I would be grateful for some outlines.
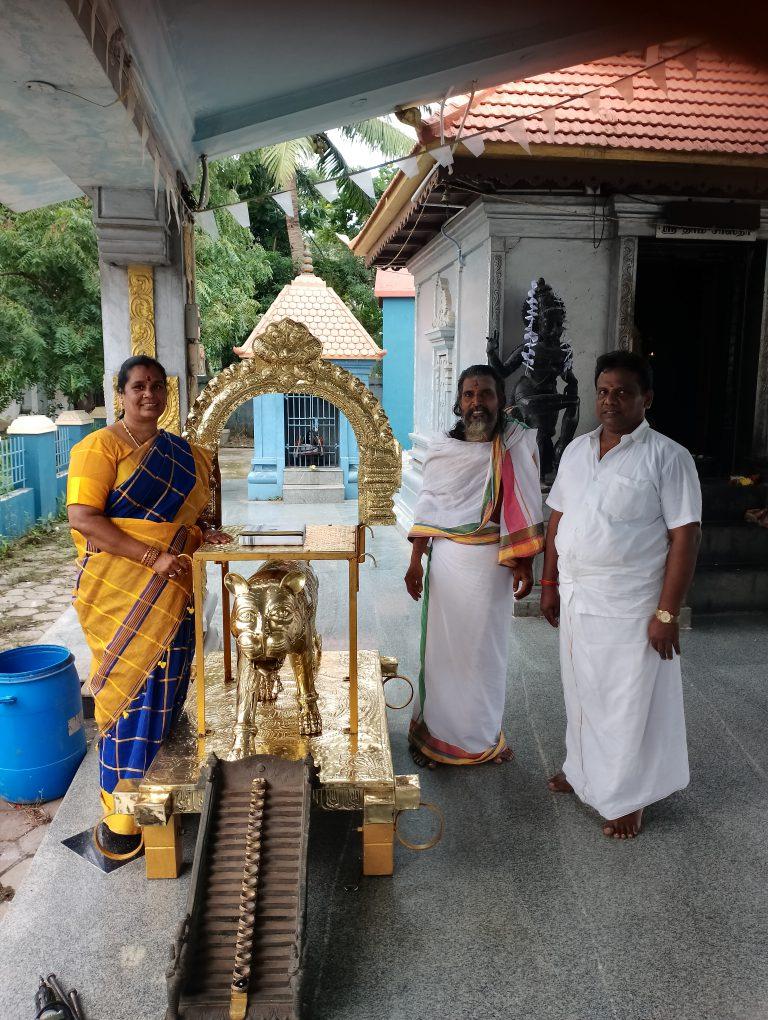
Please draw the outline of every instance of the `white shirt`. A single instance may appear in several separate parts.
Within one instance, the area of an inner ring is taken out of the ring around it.
[[[649,427],[645,419],[632,433],[621,437],[620,443],[599,459],[601,427],[576,439],[565,449],[547,504],[562,515],[556,537],[560,583],[572,587],[576,611],[609,617],[634,617],[652,615],[658,605],[669,544],[668,530],[701,520],[701,490],[693,459],[685,448]]]

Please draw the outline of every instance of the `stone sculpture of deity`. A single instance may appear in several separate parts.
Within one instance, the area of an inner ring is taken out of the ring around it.
[[[487,350],[488,363],[505,378],[522,367],[523,371],[514,384],[512,414],[537,429],[542,481],[553,477],[565,448],[574,436],[579,418],[578,382],[573,371],[573,352],[570,344],[563,339],[565,320],[565,305],[543,278],[533,281],[523,307],[523,316],[525,324],[524,339],[503,362],[500,358],[498,334],[488,339]],[[564,390],[558,393],[558,382],[560,378],[565,384]],[[559,436],[555,436],[561,411]]]

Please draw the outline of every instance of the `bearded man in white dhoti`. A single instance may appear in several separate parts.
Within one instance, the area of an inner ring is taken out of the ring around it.
[[[548,784],[551,791],[575,794],[604,817],[603,834],[618,839],[634,838],[641,830],[643,808],[687,786],[689,779],[680,661],[679,612],[693,576],[700,541],[701,489],[692,457],[683,447],[649,427],[644,415],[653,400],[651,366],[637,354],[618,350],[598,358],[595,375],[599,428],[574,440],[565,451],[547,502],[552,511],[548,526],[542,583],[541,610],[549,623],[560,629],[560,661],[567,719],[565,763]]]
[[[532,559],[543,547],[542,509],[536,432],[504,416],[504,380],[487,365],[474,365],[461,372],[454,413],[461,419],[450,433],[439,435],[430,443],[424,466],[424,478],[411,529],[412,555],[405,581],[409,595],[418,600],[423,594],[419,698],[414,708],[409,737],[411,754],[418,765],[499,763],[513,758],[502,730],[506,688],[507,658],[513,598],[524,598],[532,589]],[[425,575],[421,557],[429,550]]]

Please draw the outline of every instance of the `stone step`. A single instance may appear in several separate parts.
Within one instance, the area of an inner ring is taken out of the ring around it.
[[[702,541],[699,556],[699,565],[714,565],[724,563],[733,565],[740,564],[747,566],[768,567],[768,529],[745,523],[708,522],[704,524],[702,531]]]
[[[753,567],[740,564],[721,563],[713,565],[704,564],[698,567],[687,600],[693,611],[694,615],[707,613],[763,611],[768,609],[768,567]]]
[[[314,469],[308,468],[286,468],[284,472],[284,483],[294,485],[322,486],[327,485],[343,485],[343,472],[341,468],[323,467]]]
[[[343,484],[339,485],[330,484],[310,485],[283,484],[283,502],[296,504],[309,503],[340,503],[345,501],[345,492]]]

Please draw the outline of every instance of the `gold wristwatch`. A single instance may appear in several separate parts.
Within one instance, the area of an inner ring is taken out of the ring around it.
[[[655,614],[656,619],[665,624],[676,623],[679,621],[679,615],[676,616],[669,612],[669,611],[657,608]]]

